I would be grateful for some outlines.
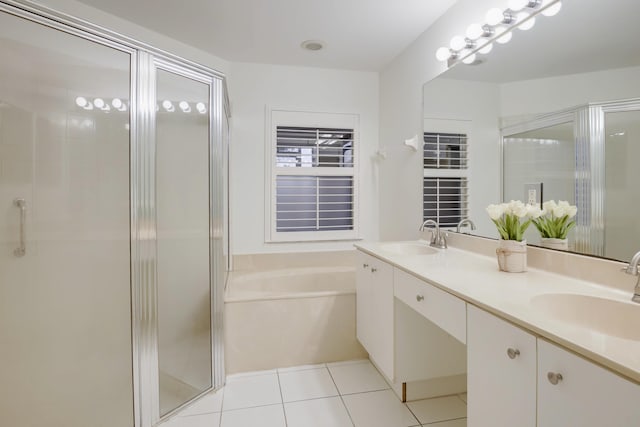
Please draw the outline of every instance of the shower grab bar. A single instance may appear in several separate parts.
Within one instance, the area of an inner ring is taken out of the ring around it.
[[[26,253],[26,232],[25,228],[26,218],[26,203],[25,199],[20,198],[16,198],[13,202],[15,206],[20,209],[20,225],[19,234],[20,246],[14,250],[14,255],[17,257],[23,257]]]

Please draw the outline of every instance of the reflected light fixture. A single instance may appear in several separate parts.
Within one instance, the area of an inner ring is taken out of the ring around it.
[[[206,105],[202,102],[198,102],[196,105],[196,107],[197,111],[201,114],[205,114],[207,111]]]
[[[191,110],[191,108],[188,102],[184,101],[181,101],[179,104],[180,109],[185,113],[189,113]]]
[[[172,112],[176,109],[175,108],[173,104],[170,100],[165,100],[162,102],[162,106],[166,111],[171,112]]]
[[[450,40],[449,47],[440,47],[436,52],[436,59],[443,62],[448,61],[450,66],[459,60],[466,64],[475,64],[478,54],[483,55],[488,54],[493,48],[493,42],[504,44],[509,42],[513,36],[512,30],[518,28],[524,31],[529,30],[535,26],[537,15],[554,16],[561,10],[562,5],[561,0],[509,0],[507,9],[493,8],[485,14],[485,24],[475,23],[468,26],[464,36],[456,35]]]

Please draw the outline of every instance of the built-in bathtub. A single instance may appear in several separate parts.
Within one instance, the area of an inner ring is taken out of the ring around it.
[[[325,254],[315,257],[310,254],[263,255],[272,261],[253,263],[250,268],[237,270],[231,273],[225,294],[225,359],[228,374],[241,372],[355,359],[368,357],[356,338],[355,313],[355,269],[351,252],[339,254]],[[323,261],[326,265],[318,265]]]

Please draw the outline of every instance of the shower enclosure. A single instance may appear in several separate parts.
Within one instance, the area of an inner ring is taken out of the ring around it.
[[[640,153],[640,98],[602,102],[595,102],[564,110],[540,115],[528,120],[503,127],[503,170],[502,191],[504,200],[522,199],[525,184],[544,183],[543,192],[544,200],[566,200],[578,207],[577,226],[571,239],[573,251],[627,261],[637,250],[637,243],[640,238],[640,226],[637,220],[637,213],[640,208],[640,193],[636,188],[640,178],[640,170],[634,163]],[[528,241],[535,242],[535,230],[529,230]]]
[[[104,30],[26,2],[1,1],[0,10],[0,276],[0,425],[70,427],[148,427],[194,398],[224,383],[221,318],[226,252],[225,177],[227,147],[224,78],[219,73]]]

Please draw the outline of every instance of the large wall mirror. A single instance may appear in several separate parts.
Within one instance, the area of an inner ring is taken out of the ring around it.
[[[566,200],[578,207],[577,226],[569,235],[569,249],[580,253],[628,261],[640,246],[640,128],[640,2],[625,0],[564,0],[561,12],[553,17],[539,17],[534,27],[527,31],[516,29],[509,44],[495,44],[490,54],[481,56],[472,65],[458,64],[424,86],[424,213],[457,220],[467,215],[477,224],[473,234],[494,238],[499,237],[485,210],[486,205],[514,199],[527,202],[533,187],[541,200]],[[540,236],[532,225],[525,236],[530,244],[539,244]],[[441,194],[436,204],[434,193]]]

